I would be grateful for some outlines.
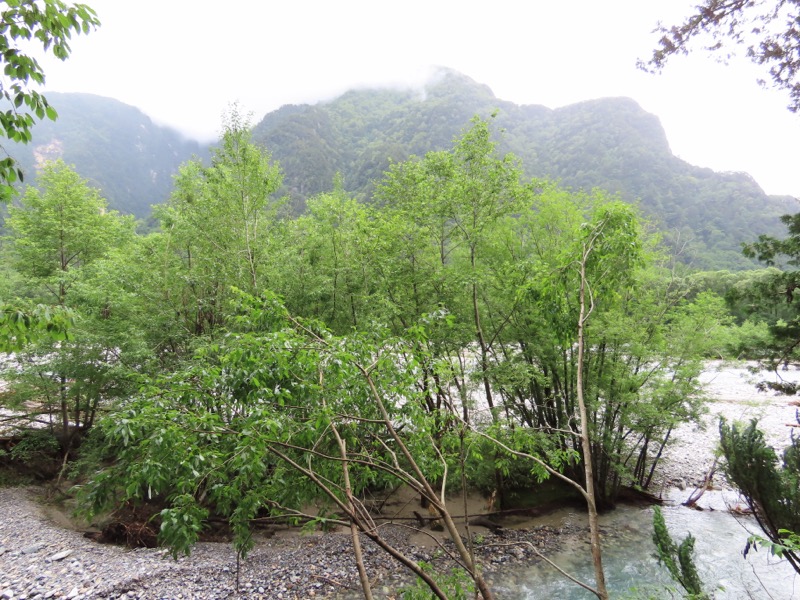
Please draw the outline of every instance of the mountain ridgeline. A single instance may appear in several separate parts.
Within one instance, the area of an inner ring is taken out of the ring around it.
[[[285,190],[299,210],[307,197],[330,188],[335,173],[342,173],[345,189],[368,202],[375,183],[391,162],[449,147],[474,115],[495,115],[499,151],[512,152],[521,159],[527,176],[554,179],[573,189],[602,188],[618,194],[623,200],[637,204],[683,261],[700,270],[750,268],[755,264],[741,255],[741,243],[754,240],[760,233],[782,236],[785,231],[778,216],[800,210],[800,202],[791,196],[768,196],[746,173],[721,173],[691,165],[673,155],[659,120],[629,98],[610,98],[588,101],[554,110],[536,105],[521,106],[496,98],[489,88],[453,71],[445,71],[422,92],[411,90],[355,90],[325,104],[284,107],[265,116],[254,128],[255,139],[269,149],[285,170]]]
[[[637,205],[679,255],[681,261],[703,270],[752,268],[755,264],[741,255],[741,243],[753,241],[760,233],[781,236],[785,233],[778,216],[800,211],[798,200],[789,196],[768,196],[746,173],[720,173],[688,164],[673,155],[658,118],[626,98],[610,98],[588,101],[554,110],[538,105],[517,105],[497,98],[488,87],[458,73],[444,69],[421,90],[367,89],[349,91],[333,101],[311,105],[288,105],[267,114],[253,129],[254,139],[265,147],[280,164],[284,173],[283,193],[288,195],[296,212],[302,212],[308,197],[331,189],[337,173],[341,175],[345,190],[369,203],[375,185],[392,162],[451,147],[454,138],[462,133],[472,117],[495,115],[498,149],[519,156],[527,176],[554,179],[573,189],[604,188]],[[207,149],[171,130],[156,125],[139,110],[109,99],[77,94],[48,94],[49,99],[59,112],[59,121],[37,124],[32,145],[12,151],[29,172],[43,159],[61,157],[101,189],[115,209],[144,218],[152,205],[169,197],[172,176],[179,164],[195,155],[207,156]]]
[[[59,158],[74,166],[79,174],[100,189],[112,208],[144,219],[151,213],[151,205],[165,201],[171,193],[173,176],[180,165],[194,155],[207,156],[208,150],[195,141],[189,140],[173,129],[157,125],[139,109],[112,99],[86,94],[60,93],[47,93],[48,101],[57,109],[59,117],[56,121],[42,120],[33,129],[33,141],[27,145],[14,144],[10,152],[23,168],[26,183],[35,183],[37,167],[45,161]]]

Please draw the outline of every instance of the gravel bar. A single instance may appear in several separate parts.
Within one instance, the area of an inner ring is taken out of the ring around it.
[[[0,494],[0,599],[63,599],[76,600],[93,598],[180,599],[260,598],[267,599],[302,599],[318,597],[359,598],[361,594],[349,534],[339,532],[305,535],[278,535],[260,540],[239,567],[237,592],[237,560],[231,545],[223,543],[198,543],[191,556],[174,559],[162,549],[130,549],[97,543],[84,537],[81,532],[59,527],[44,514],[38,488],[2,488]],[[519,529],[504,529],[495,534],[481,527],[473,527],[479,559],[490,582],[504,567],[538,560],[532,547],[544,553],[554,551],[560,535],[579,531],[560,531],[548,526]],[[377,598],[394,598],[411,579],[388,555],[368,540],[363,539],[366,566]],[[383,536],[401,547],[416,561],[426,560],[446,570],[453,566],[444,552],[433,546],[416,546],[409,543],[409,529],[385,525]]]

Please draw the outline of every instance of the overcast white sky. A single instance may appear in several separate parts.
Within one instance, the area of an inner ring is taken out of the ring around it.
[[[786,110],[787,99],[779,92],[757,86],[758,70],[743,59],[725,67],[701,52],[674,60],[660,76],[637,71],[636,58],[647,58],[657,39],[651,31],[659,20],[672,24],[688,13],[699,0],[571,0],[565,3],[546,0],[476,2],[468,0],[406,0],[402,3],[376,0],[302,0],[221,2],[209,0],[81,0],[96,9],[103,26],[89,36],[74,38],[72,57],[65,63],[46,60],[47,90],[96,93],[137,106],[159,123],[168,124],[194,137],[213,138],[219,133],[222,113],[235,100],[257,120],[283,104],[327,100],[354,86],[418,83],[437,65],[453,68],[490,87],[499,98],[521,104],[540,104],[553,108],[600,97],[629,96],[661,119],[673,152],[688,162],[720,171],[747,171],[768,193],[800,195],[800,117]]]

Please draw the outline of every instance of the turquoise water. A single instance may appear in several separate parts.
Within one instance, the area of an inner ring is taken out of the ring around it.
[[[800,599],[800,578],[788,564],[769,555],[762,549],[743,558],[742,552],[750,532],[758,532],[757,526],[752,518],[735,518],[726,509],[726,503],[735,502],[735,495],[724,495],[720,492],[707,492],[700,503],[709,510],[698,511],[678,505],[689,492],[675,492],[674,503],[661,508],[673,539],[681,541],[690,531],[697,540],[695,547],[696,563],[707,590],[718,600],[743,598],[785,600]],[[608,587],[613,598],[683,598],[666,572],[653,557],[655,550],[652,540],[652,509],[624,507],[601,517],[601,528],[605,529],[603,558]],[[596,597],[566,579],[550,566],[542,563],[536,566],[511,570],[497,577],[495,583],[499,598],[515,600],[554,599],[588,599]],[[589,544],[586,539],[571,540],[562,552],[551,558],[561,567],[586,583],[592,584],[594,580]],[[550,525],[586,524],[586,514],[564,511],[547,518]]]

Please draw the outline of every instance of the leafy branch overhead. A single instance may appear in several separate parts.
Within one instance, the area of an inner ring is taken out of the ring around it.
[[[672,55],[687,54],[695,43],[703,44],[706,50],[728,60],[734,53],[733,47],[743,47],[747,57],[757,64],[766,68],[772,85],[787,92],[790,100],[788,108],[793,112],[800,110],[800,30],[797,25],[800,14],[800,2],[796,0],[706,0],[679,25],[668,27],[661,25],[656,31],[663,35],[648,62],[640,61],[639,66],[646,70],[660,71]]]
[[[0,134],[13,142],[28,143],[31,139],[31,129],[36,119],[56,119],[57,113],[44,96],[36,90],[35,86],[45,84],[45,75],[36,57],[29,49],[37,42],[43,51],[63,60],[69,57],[71,50],[69,43],[72,34],[88,33],[99,24],[95,11],[85,4],[68,4],[60,0],[7,0],[0,15],[0,60],[3,70],[0,80],[0,96],[7,109],[0,111]],[[11,156],[6,155],[0,162],[0,198],[7,201],[13,190],[12,185],[23,177],[22,171]]]

